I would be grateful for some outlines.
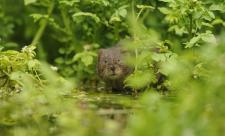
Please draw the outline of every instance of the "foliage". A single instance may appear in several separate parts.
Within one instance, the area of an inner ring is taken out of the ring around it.
[[[186,135],[202,135],[207,136],[224,135],[225,108],[223,104],[224,100],[225,61],[225,36],[224,31],[225,21],[225,0],[153,0],[149,1],[141,0],[31,0],[0,0],[0,126],[0,135],[8,136],[13,135],[27,135],[31,136],[42,135],[46,136],[53,135],[77,135],[84,136],[94,135],[98,136],[105,135],[117,136],[144,135]],[[141,97],[112,94],[113,98],[107,98],[108,94],[101,90],[101,84],[96,73],[96,61],[98,49],[114,46],[119,40],[126,52],[125,63],[134,68],[134,72],[125,80],[125,84],[135,91],[145,91],[136,94]],[[80,91],[93,85],[94,90]]]
[[[29,47],[25,46],[22,50],[21,52],[16,51],[12,50],[4,51],[0,51],[0,82],[1,80],[0,89],[1,90],[0,97],[3,98],[9,96],[7,95],[12,95],[15,93],[16,93],[20,92],[21,88],[20,89],[21,85],[20,79],[21,81],[23,77],[21,74],[25,72],[27,76],[29,76],[35,80],[40,83],[41,82],[39,76],[38,71],[39,61],[35,59],[34,60],[35,54],[34,49],[36,48],[34,47]]]
[[[179,92],[175,96],[165,97],[153,92],[145,94],[141,99],[142,104],[145,105],[143,109],[137,111],[137,114],[130,119],[130,123],[126,131],[125,135],[133,136],[140,135],[166,135],[170,136],[189,135],[207,135],[211,136],[216,135],[225,135],[223,122],[225,118],[224,113],[224,105],[222,104],[224,100],[224,94],[223,90],[225,86],[223,82],[224,78],[224,64],[220,62],[224,59],[224,34],[220,37],[223,42],[219,44],[215,45],[207,45],[207,47],[199,50],[199,57],[204,63],[204,68],[206,75],[200,79],[193,79],[193,68],[191,62],[186,58],[192,56],[192,53],[186,53],[178,58],[163,66],[168,73],[172,85],[175,90]]]

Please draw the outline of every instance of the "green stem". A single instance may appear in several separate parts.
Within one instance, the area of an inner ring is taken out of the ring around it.
[[[189,16],[190,25],[189,28],[189,39],[190,41],[193,37],[193,31],[192,33],[193,25],[193,17],[191,13]],[[196,56],[195,50],[194,49],[196,48],[192,48],[193,57],[194,56]]]
[[[75,36],[73,32],[73,26],[72,28],[71,24],[72,26],[71,21],[69,17],[64,8],[61,8],[61,13],[64,25],[65,25],[65,29],[67,33],[68,33],[71,38],[71,40],[72,44],[76,44],[76,40]]]
[[[148,15],[150,11],[150,9],[146,9],[146,10],[143,14],[142,18],[140,20],[142,23],[143,21]]]
[[[135,14],[134,5],[134,3],[135,5],[134,0],[132,0],[131,4],[132,12],[132,17],[135,18]]]
[[[135,3],[134,0],[132,0],[131,4],[132,12],[132,17],[134,20],[132,21],[136,21],[138,20],[138,16],[137,15],[136,20],[135,19],[135,11],[134,7]],[[137,60],[138,56],[138,50],[136,47],[135,52],[135,59],[137,63],[138,58]],[[134,43],[136,39],[136,35],[134,30],[133,29],[133,33]],[[138,66],[139,65],[135,64],[135,68],[134,71],[137,71],[138,70]],[[139,11],[139,13],[140,13],[140,12]]]
[[[139,12],[136,18],[137,22],[141,14],[144,10],[143,7]]]
[[[75,36],[73,32],[73,27],[70,25],[72,25],[70,19],[66,10],[64,7],[61,7],[60,9],[62,18],[64,25],[65,28],[64,28],[69,37],[70,37],[69,42],[70,43],[66,44],[65,45],[66,50],[70,50],[68,49],[75,44],[76,44],[76,40]],[[65,61],[66,60],[69,58],[69,54],[67,52],[64,57]],[[76,52],[76,49],[75,50]]]
[[[35,36],[30,45],[31,46],[37,46],[37,45],[39,42],[44,32],[48,22],[48,20],[51,15],[54,8],[54,2],[49,6],[47,18],[42,20],[40,23],[40,27],[35,35]]]
[[[71,32],[72,28],[70,26],[70,20],[69,20],[64,8],[61,8],[61,13],[63,21],[65,28],[66,32],[70,35],[68,36],[72,36],[72,30]]]
[[[136,47],[135,52],[135,57],[137,63],[138,57],[138,49]],[[136,62],[135,67],[135,71],[139,70],[138,69],[138,66]]]
[[[193,19],[192,15],[189,15],[190,24],[189,29],[189,39],[191,39],[193,37],[192,33],[193,25]]]

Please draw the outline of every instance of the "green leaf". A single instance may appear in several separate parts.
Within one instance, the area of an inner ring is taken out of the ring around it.
[[[186,45],[185,48],[190,48],[194,46],[200,39],[200,37],[199,36],[195,36],[197,37],[193,37]]]
[[[121,21],[120,17],[116,16],[112,16],[110,19],[110,23],[115,22],[120,22]]]
[[[127,78],[125,81],[126,86],[132,87],[132,88],[136,89],[140,89],[146,86],[152,82],[155,78],[155,74],[154,76],[153,72],[149,71],[137,71],[135,72],[129,76]]]
[[[71,1],[66,0],[62,0],[58,3],[63,4],[69,6],[73,6],[74,4],[80,2],[80,0],[69,0]]]
[[[88,12],[80,12],[73,14],[73,16],[72,16],[74,21],[75,19],[76,21],[77,17],[81,16],[90,17],[96,21],[98,24],[100,22],[100,18],[95,14]]]
[[[222,24],[222,25],[225,24],[225,23],[222,19],[218,18],[218,19],[213,20],[212,25],[215,25]],[[224,25],[224,26],[225,26],[225,25]]]
[[[154,53],[152,56],[153,60],[155,60],[157,62],[162,61],[163,62],[167,60],[165,59],[167,59],[165,55],[163,54]]]
[[[4,48],[5,47],[0,46],[0,50],[1,52]]]
[[[209,9],[213,11],[220,11],[224,12],[225,10],[223,5],[221,4],[214,4],[212,5],[211,5]]]
[[[158,9],[160,10],[159,11],[163,13],[164,14],[170,14],[171,12],[172,11],[167,8],[163,7],[162,7]]]
[[[64,59],[61,57],[57,58],[56,57],[55,62],[58,64],[63,64],[64,63]]]
[[[28,65],[28,69],[31,70],[32,70],[36,68],[40,65],[40,62],[38,60],[32,59],[34,60],[29,60],[27,64]]]
[[[119,10],[119,15],[123,17],[126,17],[127,13],[127,10],[126,9],[123,9]]]
[[[116,10],[112,15],[109,22],[111,23],[116,22],[121,22],[122,19],[120,18],[124,18],[127,16],[127,12],[128,14],[126,7],[127,9],[128,5],[123,5],[125,6],[118,7],[120,8]]]
[[[194,37],[186,44],[185,48],[190,48],[199,44],[196,43],[202,42],[211,43],[215,44],[216,43],[216,39],[214,35],[213,35],[211,31],[207,31],[204,33],[198,34],[198,36]]]
[[[13,42],[8,42],[4,44],[4,47],[11,48],[17,48],[19,45],[17,43]]]
[[[84,66],[88,66],[92,64],[93,62],[93,57],[91,56],[83,56],[81,59],[81,61],[86,65]]]
[[[34,3],[38,0],[24,0],[24,5],[26,5],[26,6],[30,4]]]
[[[24,73],[20,72],[21,71],[18,71],[11,73],[9,77],[10,77],[11,80],[21,80],[22,76]]]
[[[185,27],[180,27],[177,25],[171,25],[173,26],[169,27],[168,31],[171,32],[173,32],[173,30],[176,34],[181,36],[185,33],[186,33]]]
[[[92,5],[93,4],[97,4],[101,6],[109,6],[111,4],[109,0],[91,0]]]
[[[95,57],[98,55],[94,52],[80,52],[82,53],[78,53],[73,57],[72,61],[74,62],[78,61],[76,62],[82,61],[80,62],[84,63],[85,66],[89,66],[89,65],[93,64],[94,57]]]
[[[82,53],[77,53],[73,58],[73,60],[74,62],[79,60],[83,55]]]
[[[40,20],[44,18],[48,18],[48,16],[44,14],[32,14],[30,15],[34,20],[34,22],[38,22]]]
[[[212,28],[213,28],[213,25],[209,23],[203,22],[202,21],[202,25],[205,26]]]
[[[214,19],[215,17],[214,13],[210,11],[208,13],[211,18]]]
[[[202,34],[201,39],[205,42],[212,43],[216,43],[216,39],[214,35],[211,33],[207,33],[203,35]]]
[[[147,5],[137,5],[137,8],[142,9],[154,9],[154,7]]]

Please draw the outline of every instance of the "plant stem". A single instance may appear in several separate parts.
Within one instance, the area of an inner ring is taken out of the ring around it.
[[[141,14],[144,10],[143,7],[139,12],[136,18],[137,22]]]
[[[144,22],[142,21],[146,18],[150,11],[150,9],[146,9],[146,10],[143,14],[142,18],[138,20],[140,20],[140,22]]]
[[[193,36],[192,34],[193,24],[193,18],[191,14],[189,16],[190,25],[189,28],[189,38],[190,40]]]
[[[131,5],[132,13],[132,17],[135,18],[135,16],[134,5],[134,3],[135,5],[134,0],[132,0]]]
[[[62,17],[66,32],[70,35],[68,36],[72,36],[73,32],[72,34],[72,28],[70,26],[70,21],[67,15],[67,13],[66,13],[64,8],[61,8],[61,13]]]
[[[136,63],[138,59],[138,49],[136,47],[135,51],[135,55]],[[138,67],[137,63],[135,65],[135,71],[137,71]]]
[[[41,20],[39,29],[38,29],[37,33],[36,33],[34,38],[31,43],[30,46],[37,46],[37,45],[41,38],[47,25],[49,17],[50,17],[54,8],[54,2],[51,2],[53,3],[49,6],[48,11],[48,13],[47,18],[46,18],[42,20]]]
[[[137,22],[138,21],[138,17],[137,15],[136,20],[135,19],[135,11],[134,7],[135,3],[134,0],[132,0],[131,6],[132,10],[132,19],[133,17],[132,21],[135,21]],[[137,63],[138,53],[138,50],[136,47],[135,52],[135,59]],[[136,40],[136,35],[133,27],[133,33],[134,43]],[[134,71],[137,71],[138,67],[138,66],[136,62]],[[136,26],[136,23],[135,24]]]

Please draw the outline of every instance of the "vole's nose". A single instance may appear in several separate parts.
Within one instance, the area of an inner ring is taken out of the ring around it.
[[[115,68],[116,67],[112,66],[109,68],[113,71],[115,71]]]

